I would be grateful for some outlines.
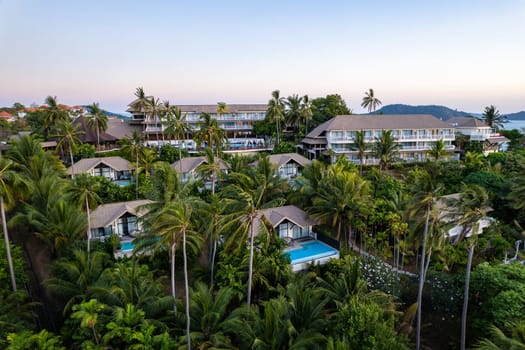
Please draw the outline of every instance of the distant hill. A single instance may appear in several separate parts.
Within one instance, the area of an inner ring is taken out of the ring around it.
[[[129,117],[129,116],[117,113],[116,113],[102,109],[102,112],[105,113],[106,116],[111,117],[117,117],[125,119],[128,119]],[[82,107],[88,111],[88,113],[91,113],[91,109],[89,105],[83,105]]]
[[[506,115],[508,119],[513,120],[525,120],[525,111],[522,111],[520,112],[508,114]]]
[[[461,111],[454,110],[444,106],[434,105],[414,106],[410,105],[398,104],[390,104],[392,105],[387,105],[376,111],[374,114],[429,114],[434,116],[442,120],[447,120],[451,118],[456,117],[477,116],[473,113],[469,113]]]

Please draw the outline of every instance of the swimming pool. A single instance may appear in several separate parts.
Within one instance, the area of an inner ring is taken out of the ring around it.
[[[122,187],[130,185],[130,180],[118,180],[114,181],[114,183]]]
[[[329,257],[339,257],[339,251],[331,247],[326,244],[316,240],[313,240],[302,243],[299,243],[299,247],[293,247],[288,250],[284,250],[284,254],[288,254],[290,256],[291,264],[294,265],[321,259]]]
[[[125,242],[121,242],[121,251],[132,251],[134,248],[134,243],[131,241],[127,241]]]

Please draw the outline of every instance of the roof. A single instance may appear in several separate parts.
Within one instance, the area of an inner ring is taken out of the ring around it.
[[[260,227],[261,223],[261,216],[264,216],[274,228],[275,228],[285,220],[291,221],[294,224],[301,227],[305,227],[318,224],[316,220],[311,219],[307,214],[307,213],[298,207],[293,205],[284,206],[264,209],[258,210],[258,219],[255,223],[255,232],[259,232]]]
[[[97,228],[106,227],[119,218],[123,215],[127,213],[140,217],[144,215],[146,210],[140,207],[154,202],[150,200],[134,200],[136,201],[121,202],[106,204],[98,206],[91,214],[91,226],[93,229]]]
[[[459,128],[475,128],[484,127],[488,128],[489,127],[483,120],[473,117],[455,117],[447,120],[447,123],[454,127]]]
[[[199,156],[197,157],[187,157],[175,162],[170,165],[175,171],[183,173],[188,173],[194,171],[199,165],[207,163],[206,156]],[[220,159],[218,161],[221,170],[228,170],[229,168],[228,164],[224,160]]]
[[[286,164],[291,161],[293,161],[297,163],[302,166],[305,166],[311,163],[311,161],[303,156],[296,153],[286,153],[284,154],[278,154],[270,155],[269,157],[269,161],[274,164],[277,164],[279,168],[280,167],[285,164]]]
[[[130,162],[122,157],[116,156],[111,157],[89,158],[85,158],[80,160],[67,169],[67,174],[77,174],[84,173],[94,168],[100,164],[103,164],[116,170],[117,171],[121,171],[130,170]]]
[[[115,141],[131,137],[134,130],[141,130],[141,129],[126,123],[124,119],[116,117],[108,117],[108,127],[106,131],[99,132],[100,142],[115,142]],[[79,135],[79,139],[84,143],[97,143],[97,136],[96,131],[87,126],[87,118],[84,116],[79,116],[74,122],[84,134]]]
[[[268,108],[267,104],[227,104],[226,106],[231,113],[252,112],[266,112],[267,108]],[[207,105],[176,105],[183,113],[205,113],[212,114],[216,113],[218,105],[216,104],[211,104]],[[129,112],[136,112],[132,107],[136,102],[138,100],[133,100],[128,106],[130,107],[126,110]]]
[[[5,111],[0,111],[0,117],[3,118],[8,118],[13,117],[13,115]]]
[[[339,115],[323,123],[310,132],[306,137],[312,139],[320,136],[327,131],[340,130],[390,130],[413,129],[424,129],[428,128],[445,129],[450,129],[453,127],[431,115],[421,114],[415,114],[413,115]]]

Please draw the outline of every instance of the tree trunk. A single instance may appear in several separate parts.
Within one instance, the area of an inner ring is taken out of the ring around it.
[[[16,292],[17,290],[16,280],[15,275],[12,257],[11,255],[10,244],[6,220],[4,200],[4,196],[0,196],[0,210],[2,218],[2,226],[4,234],[4,238],[6,247],[6,254],[8,263],[12,286],[13,292]]]
[[[98,121],[96,124],[97,140],[97,150],[100,150],[100,145],[99,128]]]
[[[467,263],[465,281],[464,300],[462,313],[461,328],[461,342],[460,349],[465,350],[466,340],[466,326],[468,306],[469,292],[470,274],[473,257],[475,246],[473,243],[469,248],[468,253],[468,259]]]
[[[72,170],[72,178],[74,178],[74,161],[72,147],[70,143],[69,146],[70,158]]]
[[[87,248],[88,260],[89,262],[90,253],[91,231],[90,212],[88,196],[86,194],[86,210],[88,223],[87,236]]]
[[[188,271],[187,263],[186,242],[186,233],[185,228],[182,232],[183,236],[183,248],[184,268],[185,290],[185,295],[186,317],[186,328],[187,346],[187,350],[191,350],[190,324],[190,305],[189,294]]]
[[[253,266],[253,257],[254,243],[253,222],[253,217],[250,217],[250,241],[249,262],[248,283],[247,299],[247,303],[248,307],[250,306],[251,302],[252,280]]]
[[[176,296],[175,274],[175,259],[176,247],[176,243],[172,243],[171,248],[170,254],[171,256],[171,288],[174,305],[174,311],[176,317],[177,310],[175,302]]]
[[[427,240],[428,229],[430,216],[430,209],[427,204],[427,209],[423,240],[422,245],[421,263],[420,268],[419,277],[420,277],[418,290],[417,303],[417,318],[416,341],[416,350],[420,350],[421,346],[421,319],[422,295],[424,283],[425,271],[426,242]]]
[[[139,159],[138,148],[136,151],[136,175],[136,200],[138,200],[138,186],[139,178],[138,169],[139,165],[138,161]]]
[[[211,260],[210,267],[210,285],[213,286],[214,282],[214,269],[215,259],[217,247],[217,241],[215,240],[213,240],[213,244]]]

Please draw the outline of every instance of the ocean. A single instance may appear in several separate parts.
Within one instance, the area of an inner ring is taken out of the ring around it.
[[[524,131],[520,129],[525,128],[525,120],[509,120],[508,122],[503,124],[503,129],[508,130],[516,129],[522,132],[523,133]]]

